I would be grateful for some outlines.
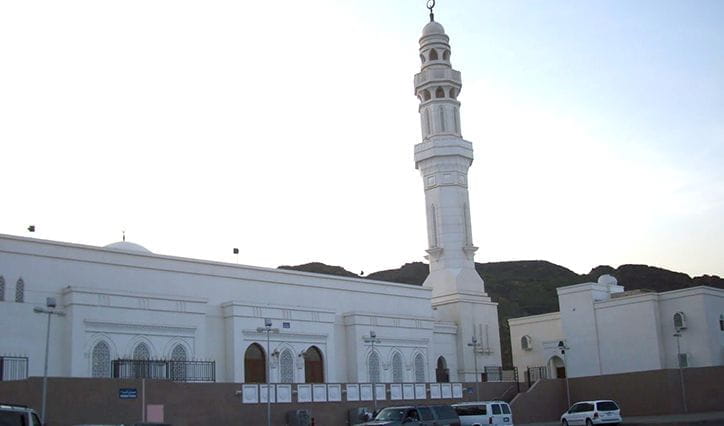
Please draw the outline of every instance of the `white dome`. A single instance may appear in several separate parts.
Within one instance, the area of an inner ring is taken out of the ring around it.
[[[605,274],[600,276],[597,280],[598,284],[610,286],[613,285],[617,285],[617,279],[611,275],[607,274]]]
[[[435,34],[445,34],[444,28],[443,27],[440,23],[433,21],[432,21],[425,25],[423,29],[422,36],[427,36]]]
[[[122,251],[142,253],[152,254],[153,253],[141,245],[126,241],[117,242],[110,244],[106,245],[105,248]]]

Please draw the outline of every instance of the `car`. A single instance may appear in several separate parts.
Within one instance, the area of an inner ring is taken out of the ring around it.
[[[603,424],[607,425],[614,424],[620,424],[623,420],[620,412],[620,408],[616,402],[611,400],[595,400],[591,401],[585,401],[577,402],[561,415],[561,424],[564,426],[571,426],[584,425],[589,426]]]
[[[41,426],[40,419],[35,411],[23,405],[9,404],[4,404],[0,403],[0,425],[18,425],[37,426]]]
[[[502,425],[509,426],[514,426],[513,417],[511,409],[507,402],[498,400],[490,401],[466,402],[452,405],[459,417],[462,426]]]
[[[378,412],[373,420],[362,424],[359,426],[399,426],[403,425],[408,426],[460,426],[460,420],[454,409],[449,405],[436,405],[432,406],[403,406],[387,407]]]

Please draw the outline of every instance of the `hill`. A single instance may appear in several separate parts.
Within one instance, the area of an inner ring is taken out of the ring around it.
[[[631,264],[622,265],[617,268],[605,265],[595,267],[587,274],[578,274],[564,267],[542,260],[519,261],[476,263],[476,271],[484,278],[486,291],[498,305],[498,309],[503,365],[512,366],[509,328],[506,319],[558,311],[556,288],[584,282],[596,281],[601,274],[612,274],[626,290],[647,289],[659,292],[703,285],[724,289],[724,279],[714,275],[705,275],[693,278],[686,274],[652,266]],[[427,264],[420,262],[407,263],[400,268],[372,273],[363,278],[338,266],[331,266],[316,262],[297,266],[283,266],[279,268],[377,280],[416,285],[422,285],[429,272]]]

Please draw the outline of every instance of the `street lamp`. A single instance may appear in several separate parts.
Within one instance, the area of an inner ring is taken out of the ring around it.
[[[46,338],[45,352],[44,371],[42,391],[41,416],[41,424],[45,424],[46,414],[47,386],[49,349],[50,321],[52,315],[65,316],[64,312],[55,310],[56,306],[57,306],[55,298],[49,296],[46,300],[46,308],[38,307],[34,307],[33,311],[36,313],[44,313],[48,315],[47,319]]]
[[[563,341],[559,341],[558,348],[563,358],[564,367],[565,375],[566,388],[568,407],[572,406],[571,405],[570,393],[569,386],[569,372],[567,368],[567,363],[565,353],[566,349],[570,349]]]
[[[259,327],[255,330],[259,333],[266,333],[267,337],[266,364],[267,400],[267,425],[271,426],[271,419],[270,415],[271,411],[270,390],[270,364],[271,360],[270,351],[270,334],[279,332],[278,328],[272,328],[272,322],[270,318],[265,318],[264,321],[265,322],[264,327]]]
[[[363,335],[363,341],[371,345],[371,350],[374,354],[374,344],[377,343],[377,344],[381,343],[381,340],[377,338],[375,330],[371,330],[368,337]],[[372,384],[373,403],[374,407],[375,414],[377,410],[377,405],[375,377],[369,370],[369,362],[367,366],[368,367],[368,371]]]
[[[477,353],[479,345],[476,335],[473,335],[472,338],[471,343],[468,343],[467,346],[472,347],[473,351],[474,364],[475,374],[475,384],[477,401],[480,401],[480,396],[479,391],[478,380],[477,357]]]
[[[677,327],[676,332],[672,336],[676,337],[677,349],[677,362],[679,371],[681,388],[682,397],[682,401],[684,412],[686,413],[688,412],[686,398],[684,379],[682,365],[682,361],[680,345],[680,337],[682,336],[681,332],[682,328]]]

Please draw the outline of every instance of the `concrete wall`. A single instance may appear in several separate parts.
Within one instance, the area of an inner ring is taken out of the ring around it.
[[[551,356],[560,355],[557,349],[557,342],[563,340],[563,333],[561,327],[560,314],[557,312],[531,316],[521,318],[509,319],[513,365],[518,368],[520,376],[523,377],[527,368],[547,366]],[[521,338],[526,335],[530,336],[532,345],[530,350],[523,350],[521,344]]]
[[[48,390],[48,426],[65,426],[94,423],[104,424],[115,423],[131,423],[140,421],[142,406],[142,384],[140,380],[89,379],[75,378],[50,378]],[[266,404],[242,404],[240,396],[234,394],[242,388],[240,384],[226,383],[190,384],[146,380],[145,385],[145,399],[147,404],[159,404],[164,406],[165,421],[176,426],[208,426],[242,424],[264,424],[266,417]],[[372,407],[372,401],[352,402],[272,404],[272,425],[285,425],[287,411],[298,409],[310,410],[318,425],[347,425],[348,410],[355,407]],[[42,378],[32,378],[24,381],[0,382],[0,401],[27,405],[39,411],[41,403]],[[473,384],[464,384],[471,391],[465,391],[462,399],[447,400],[443,399],[404,401],[379,401],[378,407],[398,405],[448,404],[475,399]],[[516,384],[509,383],[479,383],[481,399],[499,399]],[[117,397],[119,388],[137,388],[138,399],[122,400]]]

